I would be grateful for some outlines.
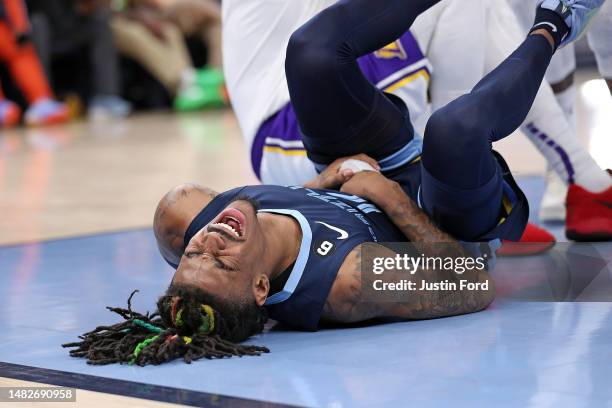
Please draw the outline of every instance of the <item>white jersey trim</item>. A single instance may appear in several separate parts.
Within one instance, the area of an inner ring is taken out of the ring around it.
[[[262,209],[257,212],[282,214],[291,216],[299,222],[302,232],[302,240],[297,258],[294,266],[286,283],[281,291],[271,296],[266,300],[265,305],[274,305],[286,301],[293,293],[297,287],[302,276],[310,254],[310,250],[312,239],[312,231],[309,223],[305,217],[297,210],[279,209]]]
[[[414,72],[420,70],[418,69],[427,68],[430,72],[432,69],[430,62],[425,58],[394,73],[388,77],[381,81],[376,84],[377,87],[381,89],[385,88],[390,85],[407,75]]]
[[[300,140],[295,140],[291,141],[285,140],[279,138],[267,137],[265,140],[265,145],[275,145],[279,146],[283,148],[304,148],[303,142]]]

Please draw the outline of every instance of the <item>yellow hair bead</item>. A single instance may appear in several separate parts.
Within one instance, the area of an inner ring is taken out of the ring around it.
[[[182,318],[183,308],[180,308],[176,314],[175,322],[175,326],[180,328],[183,324]]]
[[[208,305],[203,305],[203,307],[205,311],[209,318],[210,326],[210,331],[213,332],[215,328],[215,319],[214,310]]]
[[[205,313],[206,317],[206,322],[203,322],[202,326],[203,330],[206,334],[211,333],[214,331],[215,327],[215,321],[214,310],[208,305],[201,305],[201,310]]]

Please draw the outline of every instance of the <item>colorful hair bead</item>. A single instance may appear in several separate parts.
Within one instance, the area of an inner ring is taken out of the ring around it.
[[[201,333],[208,334],[214,332],[215,326],[215,321],[214,310],[208,305],[201,305],[201,311],[203,312],[202,317],[202,323],[197,331]]]

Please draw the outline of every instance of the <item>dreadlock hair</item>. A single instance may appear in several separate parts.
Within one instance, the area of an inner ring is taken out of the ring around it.
[[[112,326],[100,326],[80,336],[81,341],[63,344],[63,348],[72,348],[69,353],[74,357],[86,358],[88,364],[101,365],[116,363],[144,366],[149,364],[158,365],[182,357],[186,364],[202,358],[211,359],[238,356],[257,356],[270,351],[265,347],[237,344],[262,331],[267,320],[265,309],[255,303],[234,304],[220,299],[194,287],[179,285],[171,285],[165,294],[157,302],[157,312],[143,315],[132,310],[131,305],[132,298],[138,290],[133,291],[127,300],[127,309],[112,307],[106,308],[120,316],[125,320]]]

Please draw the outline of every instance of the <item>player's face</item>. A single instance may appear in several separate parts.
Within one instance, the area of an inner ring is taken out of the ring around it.
[[[257,212],[254,206],[249,201],[239,200],[233,202],[227,207],[193,237],[186,248],[172,283],[198,286],[207,292],[225,299],[243,299],[249,295],[253,278],[264,272],[263,268],[265,253],[265,248],[262,230],[257,218]]]

